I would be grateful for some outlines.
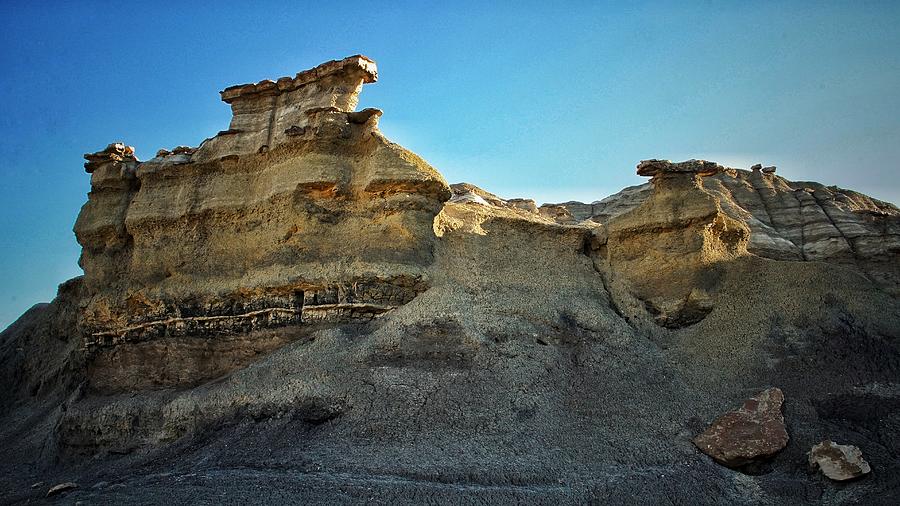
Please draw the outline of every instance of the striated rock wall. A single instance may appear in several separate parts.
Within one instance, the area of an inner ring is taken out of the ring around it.
[[[544,205],[536,209],[522,207],[468,184],[453,185],[453,202],[488,206],[499,209],[517,209],[521,218],[591,229],[591,254],[621,306],[633,306],[629,312],[633,317],[649,313],[660,326],[679,328],[701,321],[714,307],[723,269],[720,264],[749,255],[780,261],[817,261],[838,264],[857,272],[883,290],[896,296],[900,293],[900,211],[894,206],[852,191],[810,182],[791,182],[775,174],[775,167],[754,166],[751,171],[727,168],[713,162],[697,160],[675,163],[664,160],[645,160],[638,165],[638,174],[652,178],[649,184],[631,187],[593,204],[574,202]]]
[[[236,113],[231,125],[242,131],[206,141],[199,149],[177,148],[144,163],[135,160],[131,149],[116,144],[99,153],[86,155],[93,188],[74,228],[83,250],[81,260],[88,297],[80,322],[86,348],[98,351],[125,343],[188,337],[213,337],[300,323],[366,321],[407,302],[427,287],[425,267],[432,262],[433,219],[451,192],[441,176],[418,156],[386,140],[376,129],[380,110],[352,111],[361,83],[375,79],[374,62],[355,56],[298,74],[290,83],[247,85],[222,92]],[[271,136],[264,151],[253,146],[266,134],[256,119],[272,115],[280,133]],[[278,105],[260,113],[266,100]]]
[[[848,190],[812,182],[791,182],[771,172],[735,170],[731,175],[725,174],[710,179],[708,187],[718,195],[726,212],[747,222],[751,229],[750,252],[763,257],[784,260],[822,261],[846,265],[858,270],[884,289],[895,295],[900,295],[900,219],[900,211],[894,205]]]
[[[231,105],[233,116],[228,129],[205,141],[198,149],[194,158],[198,161],[213,159],[228,155],[252,153],[268,150],[289,141],[293,135],[311,125],[313,118],[311,111],[332,109],[344,112],[354,111],[363,84],[377,81],[377,67],[373,61],[364,56],[358,55],[339,60],[327,62],[314,68],[297,73],[294,77],[283,77],[275,81],[264,80],[257,83],[232,86],[221,92],[222,100]]]
[[[900,294],[900,213],[896,206],[853,191],[811,182],[793,182],[775,174],[775,167],[754,166],[751,171],[728,168],[704,177],[703,188],[716,199],[723,212],[731,218],[744,222],[750,230],[747,252],[763,257],[777,260],[822,261],[844,265],[856,269],[884,289],[895,295]],[[660,190],[669,191],[651,184],[628,188],[593,204],[571,203],[542,205],[539,212],[560,223],[572,224],[587,221],[608,225],[618,217],[626,214],[649,200]],[[689,202],[691,196],[681,195]]]

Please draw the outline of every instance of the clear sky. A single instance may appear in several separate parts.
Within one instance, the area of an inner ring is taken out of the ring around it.
[[[0,1],[0,306],[0,329],[34,303],[53,299],[57,284],[80,273],[73,223],[90,187],[81,155],[120,140],[135,146],[140,159],[150,159],[158,149],[197,144],[227,127],[231,112],[216,93],[229,85],[289,75],[331,59],[362,53],[378,61],[380,81],[365,87],[360,106],[383,108],[382,132],[424,157],[452,182],[469,181],[504,197],[533,197],[539,202],[594,201],[642,180],[633,173],[638,160],[705,158],[740,168],[756,162],[778,165],[781,176],[849,187],[898,204],[900,194],[900,2],[461,2],[234,2],[192,2],[185,4]]]

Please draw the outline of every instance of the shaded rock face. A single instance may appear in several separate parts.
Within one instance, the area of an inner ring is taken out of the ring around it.
[[[844,481],[854,479],[869,473],[872,469],[863,458],[861,450],[857,446],[837,444],[827,440],[814,446],[809,453],[809,464],[813,469],[817,468],[827,477],[836,481]]]
[[[74,228],[83,250],[81,260],[88,297],[79,322],[86,347],[100,355],[97,359],[103,388],[153,384],[153,377],[128,373],[134,363],[179,364],[181,360],[161,360],[184,350],[190,357],[213,356],[190,368],[195,381],[219,375],[245,362],[234,345],[194,338],[235,335],[285,325],[369,320],[406,303],[426,288],[425,269],[431,262],[434,237],[431,221],[451,194],[443,178],[419,157],[386,140],[377,130],[378,110],[352,112],[361,84],[375,80],[374,62],[354,56],[301,73],[289,84],[274,86],[264,83],[225,90],[222,98],[232,104],[234,115],[229,143],[210,140],[195,151],[182,146],[142,164],[133,158],[131,149],[116,144],[99,153],[86,156],[93,186]],[[284,337],[252,344],[250,357],[282,343]],[[257,119],[273,117],[279,133],[265,142],[266,131]],[[165,343],[120,347],[161,339]],[[155,376],[180,377],[177,370]],[[268,149],[258,154],[260,143],[267,142]]]
[[[641,161],[637,167],[637,174],[641,176],[654,177],[660,176],[669,177],[674,174],[686,174],[696,176],[711,176],[724,171],[724,167],[714,162],[694,159],[682,162],[674,163],[668,160],[651,159]]]
[[[785,448],[788,442],[788,437],[782,413],[784,398],[782,391],[777,388],[770,388],[744,401],[743,405],[736,410],[728,412],[717,419],[701,434],[692,441],[702,451],[721,464],[731,467],[739,467],[758,460],[770,457]]]
[[[52,487],[47,491],[46,496],[49,497],[56,495],[78,488],[77,484],[73,482],[68,482],[64,483],[58,484]]]

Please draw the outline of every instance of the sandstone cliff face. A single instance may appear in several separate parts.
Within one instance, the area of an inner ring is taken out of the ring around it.
[[[703,190],[716,200],[722,212],[732,219],[746,224],[750,231],[747,251],[752,254],[777,260],[822,261],[851,266],[891,293],[900,293],[897,264],[900,259],[900,210],[895,206],[853,191],[811,182],[793,182],[776,175],[773,166],[762,170],[756,165],[752,171],[724,168],[703,178]],[[659,186],[652,183],[630,188],[592,204],[574,202],[541,206],[540,212],[560,223],[582,223],[586,220],[607,225],[650,200],[661,198],[661,194],[667,194],[672,201],[682,200],[694,206],[693,197],[682,188]]]
[[[54,483],[77,482],[66,500],[135,503],[208,502],[211,495],[235,502],[298,503],[584,503],[610,502],[712,504],[877,503],[900,492],[900,305],[897,298],[898,209],[850,191],[782,179],[771,167],[742,171],[701,160],[640,162],[638,172],[652,180],[592,204],[537,205],[529,199],[506,199],[464,182],[448,187],[435,169],[378,133],[376,109],[353,112],[360,86],[376,78],[374,62],[352,56],[288,78],[229,88],[221,94],[235,112],[230,128],[196,148],[180,146],[141,163],[124,143],[85,156],[93,188],[76,224],[85,275],[64,283],[54,303],[34,307],[0,337],[0,486],[14,503],[43,497]],[[756,469],[728,469],[702,453],[692,441],[712,424],[717,440],[744,449],[748,434],[715,421],[753,392],[778,392],[777,411],[746,409],[747,420],[785,421],[773,447],[751,452]],[[840,490],[806,472],[809,448],[827,438],[861,449],[874,472]]]
[[[592,204],[571,202],[533,207],[533,201],[506,200],[467,183],[452,185],[454,196],[450,202],[478,204],[499,209],[516,209],[521,219],[544,221],[591,230],[590,253],[621,309],[633,316],[650,313],[657,324],[674,329],[700,322],[713,308],[722,272],[721,265],[748,255],[783,261],[818,261],[838,264],[851,269],[894,296],[900,293],[900,211],[894,206],[852,191],[810,182],[792,182],[775,175],[775,167],[754,166],[750,171],[727,168],[713,162],[697,160],[675,163],[663,160],[645,160],[638,165],[637,174],[653,178],[648,184],[629,188]]]
[[[222,94],[234,110],[231,132],[206,141],[198,150],[178,149],[142,163],[134,159],[132,149],[114,144],[102,152],[86,156],[93,188],[74,228],[83,250],[84,283],[89,296],[80,322],[87,347],[98,351],[106,387],[125,387],[138,379],[126,371],[138,359],[125,357],[123,343],[134,343],[135,353],[161,356],[167,348],[151,351],[152,344],[137,344],[162,339],[170,346],[187,336],[232,334],[291,324],[371,319],[411,300],[427,286],[424,268],[432,262],[433,219],[451,193],[440,175],[419,157],[386,140],[377,130],[378,110],[352,111],[362,83],[375,79],[375,64],[362,57],[353,57],[305,71],[287,84],[267,82],[228,89]],[[228,372],[225,365],[194,371],[196,380]],[[209,354],[231,355],[217,340],[209,341]],[[163,378],[165,373],[140,377]],[[119,367],[121,376],[109,373]]]
[[[692,161],[674,164],[666,161],[650,160],[638,165],[638,174],[652,177],[653,191],[647,200],[629,211],[609,219],[606,246],[599,242],[601,257],[604,252],[611,272],[625,279],[634,295],[643,301],[660,324],[669,327],[679,327],[700,321],[712,307],[711,292],[715,292],[718,283],[716,265],[746,254],[749,230],[745,224],[728,216],[722,209],[717,198],[703,188],[702,177],[720,173],[724,168],[712,162]]]
[[[311,69],[300,72],[293,77],[283,77],[276,81],[264,80],[257,83],[232,86],[221,92],[222,100],[231,105],[233,116],[228,129],[205,141],[199,148],[193,158],[197,161],[216,159],[224,156],[263,152],[290,141],[292,137],[302,133],[307,127],[316,128],[313,111],[334,109],[345,112],[355,111],[363,84],[377,81],[377,68],[374,61],[358,54],[341,60],[328,62]]]

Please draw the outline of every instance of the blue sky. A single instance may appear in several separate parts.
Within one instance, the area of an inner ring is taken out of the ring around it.
[[[58,283],[81,273],[72,226],[89,189],[89,177],[82,170],[82,155],[119,139],[135,146],[140,159],[149,159],[159,148],[198,144],[226,127],[231,114],[216,92],[229,85],[293,74],[327,60],[362,52],[379,62],[380,82],[365,87],[360,107],[381,107],[383,133],[424,157],[452,182],[469,181],[505,197],[532,197],[540,202],[593,201],[642,180],[633,174],[636,162],[646,158],[706,158],[742,168],[756,162],[778,165],[780,175],[856,189],[895,203],[900,202],[900,29],[900,2],[462,2],[243,2],[232,8],[228,2],[193,2],[189,5],[1,1],[0,6],[0,272],[0,329],[34,303],[52,299]]]

